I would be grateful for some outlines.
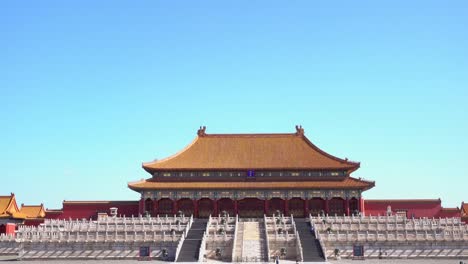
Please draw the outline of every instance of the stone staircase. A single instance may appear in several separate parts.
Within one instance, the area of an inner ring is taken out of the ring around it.
[[[325,260],[323,252],[319,242],[316,238],[314,233],[310,231],[312,230],[308,219],[304,218],[295,218],[294,221],[295,221],[296,229],[299,234],[303,251],[303,262],[324,262]]]
[[[203,235],[206,230],[207,223],[208,219],[194,219],[191,227],[184,241],[180,252],[176,262],[198,262],[198,257],[202,239]]]
[[[253,222],[240,222],[238,228],[238,235],[236,243],[236,262],[258,262],[267,261],[267,255],[265,243],[266,243],[265,232],[263,223],[259,221]]]

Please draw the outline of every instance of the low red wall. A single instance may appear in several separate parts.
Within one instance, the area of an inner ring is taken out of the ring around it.
[[[467,224],[468,224],[468,217],[467,216],[463,216],[465,217],[462,217],[462,221]]]
[[[138,216],[139,201],[88,201],[90,202],[82,201],[77,202],[71,201],[65,201],[63,204],[62,214],[56,218],[65,219],[84,219],[91,219],[89,218],[95,219],[98,212],[108,213],[110,212],[110,208],[114,207],[118,208],[118,215],[132,216]]]
[[[436,218],[446,218],[461,217],[461,213],[460,209],[456,208],[443,208],[436,216]]]
[[[38,226],[42,223],[44,223],[44,219],[25,219],[24,221],[24,225],[33,226]]]
[[[61,210],[46,210],[45,215],[46,213],[45,218],[48,219],[60,219],[63,213],[63,211]]]
[[[387,207],[390,206],[393,214],[394,214],[398,211],[406,211],[409,218],[413,217],[417,218],[424,217],[432,218],[433,217],[437,217],[442,208],[440,200],[365,200],[365,215],[386,215],[387,211]]]

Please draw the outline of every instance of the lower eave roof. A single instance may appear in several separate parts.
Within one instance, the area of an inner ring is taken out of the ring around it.
[[[6,213],[0,214],[0,218],[7,219],[21,219],[21,220],[26,218],[28,217],[24,214],[19,212],[15,212],[11,214]]]
[[[231,182],[153,182],[145,180],[127,184],[129,188],[136,191],[147,190],[173,190],[206,189],[283,189],[358,189],[367,190],[374,187],[375,183],[373,182],[348,177],[341,181],[302,181],[280,182],[259,182],[255,181]]]

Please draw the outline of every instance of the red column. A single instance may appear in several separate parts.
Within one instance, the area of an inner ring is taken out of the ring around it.
[[[236,216],[238,213],[238,201],[236,200],[234,200],[234,210]]]
[[[144,211],[145,207],[144,209],[145,203],[144,198],[142,197],[139,202],[139,214],[143,215],[144,213]]]
[[[216,199],[213,200],[214,204],[214,216],[218,216],[219,212],[218,214],[218,200]]]
[[[153,209],[151,213],[152,216],[156,216],[158,213],[158,200],[153,200]]]
[[[194,207],[194,217],[197,218],[198,218],[198,202],[195,198],[193,201]]]
[[[329,201],[328,197],[327,198],[326,197],[324,201],[325,203],[325,214],[329,214]]]
[[[361,197],[359,197],[358,204],[358,211],[362,213],[360,214],[365,214],[365,212],[364,199]]]
[[[175,200],[173,200],[173,212],[171,213],[176,214],[177,214],[177,201]]]
[[[304,200],[304,217],[308,217],[309,212],[308,209],[308,203],[309,201],[306,197]]]
[[[268,215],[269,211],[269,203],[268,199],[265,199],[264,202],[264,214],[267,215]]]
[[[289,216],[289,203],[288,201],[290,200],[286,199],[284,201],[284,212],[285,216]]]
[[[348,217],[350,215],[349,200],[349,199],[347,196],[345,200],[344,199],[345,207],[345,213]]]

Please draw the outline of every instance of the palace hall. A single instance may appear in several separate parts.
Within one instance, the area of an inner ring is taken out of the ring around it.
[[[301,126],[296,126],[296,131],[292,133],[264,134],[208,134],[205,127],[200,128],[195,139],[179,153],[164,159],[143,163],[143,168],[152,176],[148,179],[129,183],[128,188],[140,193],[139,210],[140,214],[159,215],[172,214],[179,212],[201,218],[222,213],[244,217],[261,217],[279,213],[301,217],[320,214],[343,215],[358,214],[364,210],[363,192],[375,186],[374,182],[352,177],[352,173],[359,169],[360,163],[336,157],[320,149],[307,138]]]
[[[97,219],[99,215],[110,214],[112,208],[117,209],[120,216],[159,216],[180,214],[193,215],[196,219],[226,214],[246,218],[256,218],[277,214],[292,215],[297,218],[321,215],[401,215],[411,218],[431,218],[460,217],[463,221],[468,222],[468,208],[463,201],[460,208],[443,208],[441,199],[389,199],[375,200],[363,198],[363,192],[375,186],[375,182],[353,177],[352,174],[360,168],[360,163],[336,157],[319,148],[307,138],[301,126],[296,126],[294,133],[236,134],[208,134],[205,127],[200,127],[193,141],[178,153],[166,158],[145,163],[141,165],[150,176],[146,179],[128,183],[130,189],[139,193],[140,199],[127,201],[117,200],[88,200],[84,201],[64,200],[60,209],[47,209],[43,204],[17,206],[15,194],[0,196],[0,233],[13,233],[17,224],[38,225],[49,219]]]
[[[148,178],[126,184],[129,189],[138,193],[133,201],[64,201],[61,209],[50,210],[41,205],[17,205],[15,194],[0,196],[0,254],[16,255],[18,259],[94,259],[129,259],[183,262],[268,262],[284,260],[308,263],[344,258],[357,259],[370,258],[381,259],[384,251],[389,253],[388,257],[394,259],[425,258],[468,258],[467,242],[468,238],[468,206],[463,202],[461,208],[444,208],[440,199],[415,199],[379,200],[363,199],[364,192],[375,186],[375,182],[352,176],[360,167],[360,163],[337,157],[322,150],[309,139],[300,125],[291,133],[208,134],[204,125],[197,132],[192,142],[173,156],[141,164],[148,174]]]

